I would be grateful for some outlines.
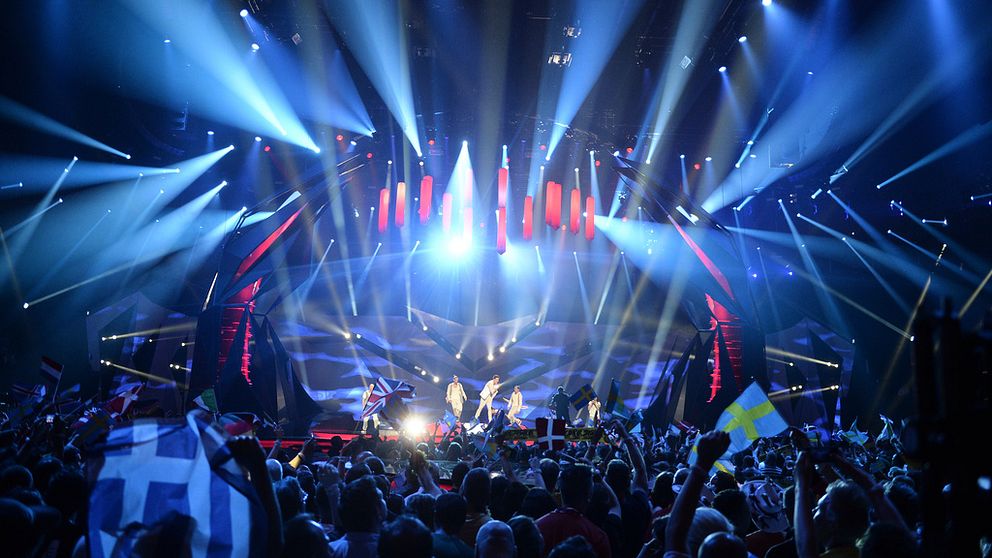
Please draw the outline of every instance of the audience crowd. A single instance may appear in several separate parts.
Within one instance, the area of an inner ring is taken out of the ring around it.
[[[543,450],[533,443],[513,442],[488,451],[458,427],[439,441],[386,440],[375,436],[300,442],[276,440],[267,452],[254,437],[235,436],[226,443],[255,486],[268,513],[269,546],[263,554],[290,557],[506,558],[795,557],[911,557],[918,553],[920,516],[920,472],[906,464],[896,440],[834,441],[812,447],[806,434],[793,429],[776,437],[759,439],[748,451],[733,456],[733,473],[718,461],[730,444],[727,433],[645,435],[628,433],[618,421],[602,424],[600,442],[571,443],[559,451]],[[0,538],[4,557],[85,556],[86,513],[90,486],[86,474],[89,445],[74,439],[66,420],[41,413],[16,420],[7,416],[0,432]],[[156,543],[135,544],[132,554],[145,556],[186,555],[164,536]]]

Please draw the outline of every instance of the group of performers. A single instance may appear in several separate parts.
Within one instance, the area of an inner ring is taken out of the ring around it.
[[[486,423],[490,422],[494,415],[493,403],[502,386],[499,375],[494,375],[483,387],[479,393],[480,401],[473,420],[478,423],[484,410],[486,411]],[[463,385],[456,374],[447,386],[445,394],[445,402],[449,405],[456,420],[461,421],[464,405],[468,398]],[[572,403],[563,386],[559,386],[551,397],[548,405],[553,418],[564,419],[571,425],[570,410]],[[510,425],[517,426],[522,425],[519,414],[526,407],[523,403],[523,397],[519,384],[513,387],[509,398],[502,398],[507,404],[506,417]],[[597,424],[601,419],[601,402],[597,396],[586,404],[589,424]],[[372,414],[363,418],[362,433],[366,433],[369,420],[372,420],[374,428],[378,429],[380,422],[377,414]],[[374,383],[370,383],[362,395],[362,406],[365,407],[374,389]]]

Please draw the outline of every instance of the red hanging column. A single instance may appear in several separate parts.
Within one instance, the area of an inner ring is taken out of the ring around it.
[[[554,181],[548,181],[546,186],[545,197],[545,220],[547,225],[551,226],[553,221],[552,220],[551,213],[553,205],[553,201]]]
[[[508,190],[508,170],[505,166],[498,169],[498,208],[506,207]]]
[[[397,182],[397,192],[395,208],[395,223],[398,228],[402,228],[405,224],[405,212],[407,189],[405,182]]]
[[[422,178],[420,190],[420,202],[419,209],[420,223],[425,225],[428,221],[432,210],[432,188],[433,180],[432,176],[428,175]]]
[[[442,228],[443,232],[447,233],[450,231],[452,219],[452,193],[444,193],[442,197]]]
[[[503,255],[506,251],[506,235],[507,207],[501,207],[498,209],[497,222],[497,252]]]
[[[579,188],[573,188],[570,193],[570,231],[573,235],[578,234],[579,230],[581,205],[581,194]]]
[[[585,221],[585,236],[586,240],[590,241],[594,240],[595,230],[594,218],[595,214],[595,199],[591,196],[587,196],[585,204],[586,208],[585,212],[586,216]]]
[[[524,200],[523,219],[523,239],[528,241],[532,239],[533,235],[533,196],[526,196]]]
[[[388,188],[382,188],[380,191],[379,212],[378,219],[378,231],[383,234],[386,230],[388,225],[389,201],[390,195]]]
[[[553,182],[549,201],[551,205],[551,224],[552,228],[557,229],[561,227],[562,193],[562,185],[559,183]]]

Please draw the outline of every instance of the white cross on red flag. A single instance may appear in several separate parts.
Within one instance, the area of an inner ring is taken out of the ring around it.
[[[566,421],[562,419],[537,418],[535,421],[536,425],[538,444],[541,449],[561,450],[565,448],[565,439]]]

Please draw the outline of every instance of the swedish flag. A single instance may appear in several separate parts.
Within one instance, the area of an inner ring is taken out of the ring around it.
[[[598,396],[590,384],[585,384],[570,396],[570,401],[576,410],[580,409]]]
[[[728,462],[732,455],[746,449],[758,438],[774,436],[787,429],[788,425],[757,383],[752,383],[719,417],[715,429],[727,432],[731,439],[730,447],[721,459]],[[696,446],[694,445],[689,458],[690,464],[696,463]]]

